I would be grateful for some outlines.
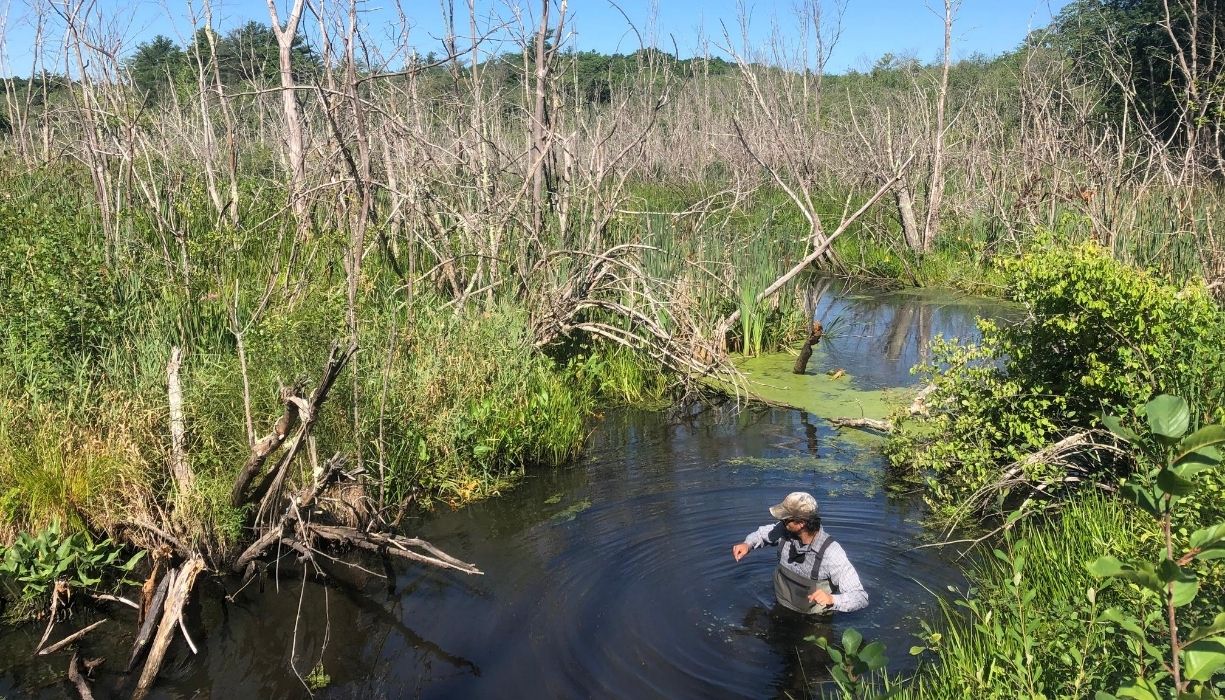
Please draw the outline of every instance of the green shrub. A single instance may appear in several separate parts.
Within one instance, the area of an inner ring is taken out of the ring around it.
[[[584,345],[569,358],[567,365],[567,372],[578,390],[612,403],[652,408],[661,408],[667,403],[670,378],[641,355],[622,346],[609,343],[592,347]]]
[[[963,598],[944,604],[944,617],[940,624],[924,623],[923,643],[912,648],[911,654],[935,657],[936,663],[924,666],[906,686],[900,697],[958,700],[969,697],[1001,700],[1022,697],[1090,698],[1095,689],[1112,686],[1128,670],[1131,658],[1112,626],[1100,620],[1100,611],[1112,606],[1126,607],[1139,601],[1137,595],[1120,587],[1103,587],[1083,566],[1105,551],[1122,557],[1136,556],[1141,546],[1135,535],[1151,528],[1129,516],[1120,503],[1090,496],[1069,503],[1053,521],[1027,521],[1005,535],[990,556],[981,557],[966,573],[972,585]]]
[[[109,528],[119,520],[129,505],[148,490],[146,463],[135,436],[125,422],[105,420],[98,421],[80,412],[55,410],[47,406],[12,400],[0,394],[0,501],[0,540],[6,539],[2,534],[25,530],[36,530],[58,520],[74,528],[86,527]],[[134,413],[127,417],[136,422],[141,417]]]
[[[1157,392],[1175,393],[1189,398],[1197,422],[1210,420],[1225,411],[1225,320],[1202,285],[1178,288],[1116,261],[1095,245],[1066,249],[1053,246],[999,264],[1008,278],[1008,296],[1026,307],[1027,319],[1013,325],[981,321],[982,339],[976,346],[941,340],[933,344],[933,362],[919,370],[937,387],[928,400],[933,409],[931,418],[906,421],[887,447],[894,462],[911,466],[929,477],[929,501],[947,513],[998,474],[1000,469],[1071,433],[1100,425],[1100,414],[1132,412]],[[1042,462],[1025,463],[1025,477],[1038,480],[1063,474]]]

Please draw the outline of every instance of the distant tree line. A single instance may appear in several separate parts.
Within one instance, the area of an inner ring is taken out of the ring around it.
[[[141,43],[126,63],[133,85],[148,100],[155,101],[164,97],[169,89],[185,82],[194,84],[201,66],[211,76],[214,59],[222,83],[231,86],[247,83],[266,83],[279,81],[278,47],[274,33],[268,25],[251,21],[223,35],[213,34],[212,39],[216,55],[210,43],[209,29],[201,29],[196,32],[189,47],[181,47],[170,38],[160,35],[147,42]],[[322,69],[322,60],[300,34],[294,41],[291,58],[296,80],[309,83]]]

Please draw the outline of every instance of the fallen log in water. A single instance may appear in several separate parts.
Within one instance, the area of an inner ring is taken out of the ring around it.
[[[153,639],[146,662],[133,695],[134,700],[139,700],[147,694],[159,672],[175,630],[179,628],[181,615],[198,575],[205,569],[203,558],[197,555],[184,562],[173,574],[167,574],[167,578],[173,578],[167,592],[156,634]]]
[[[40,656],[49,655],[57,651],[82,638],[91,631],[108,621],[104,619],[96,622],[68,636],[61,640],[42,649],[36,653]]]
[[[864,418],[833,418],[830,422],[838,427],[847,427],[871,430],[887,434],[894,430],[894,426],[891,421],[878,419]]]
[[[862,418],[833,418],[830,422],[839,428],[846,427],[870,430],[886,434],[892,433],[896,427],[892,421],[880,419]],[[929,384],[918,391],[907,410],[908,415],[914,416],[918,415],[925,416],[930,415],[926,399],[936,388],[934,384]]]
[[[198,576],[207,569],[244,575],[244,585],[258,570],[257,561],[277,546],[295,551],[318,572],[323,572],[315,556],[323,546],[350,547],[471,574],[483,573],[473,564],[456,559],[425,541],[379,530],[395,530],[395,522],[389,523],[382,514],[366,509],[367,516],[357,519],[359,527],[334,513],[337,489],[353,496],[364,507],[363,474],[345,472],[347,461],[339,452],[318,466],[310,433],[336,380],[357,348],[353,344],[343,350],[333,344],[318,384],[308,398],[302,398],[302,383],[281,392],[286,408],[269,435],[251,445],[251,454],[239,470],[230,492],[230,504],[247,509],[252,542],[237,553],[214,559],[215,552],[204,545],[191,544],[173,514],[160,513],[159,523],[135,523],[165,542],[144,589],[145,614],[135,640],[127,667],[129,674],[146,658],[131,697],[143,699],[155,682],[176,630],[181,633],[193,653],[198,651],[181,617]],[[298,455],[308,454],[314,468],[306,485],[295,481],[303,471],[294,467]],[[154,590],[158,563],[172,556],[182,562],[177,568],[169,568]],[[261,477],[265,464],[273,464]]]
[[[134,669],[147,645],[152,638],[153,633],[162,616],[163,604],[174,575],[174,570],[170,570],[161,579],[148,603],[147,611],[134,642],[127,669],[128,674]]]

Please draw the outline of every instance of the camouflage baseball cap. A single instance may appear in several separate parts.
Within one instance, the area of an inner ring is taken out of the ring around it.
[[[781,520],[793,518],[804,519],[810,518],[816,515],[818,510],[817,502],[813,496],[805,492],[792,492],[786,496],[782,502],[768,509],[774,518]]]

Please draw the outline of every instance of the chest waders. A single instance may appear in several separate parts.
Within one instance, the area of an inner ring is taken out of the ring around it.
[[[832,585],[828,579],[818,580],[804,576],[784,567],[780,560],[774,574],[774,587],[777,601],[786,608],[805,614],[827,614],[832,612],[832,607],[809,601],[807,597],[818,589],[832,594]],[[833,542],[828,536],[816,554],[816,559],[812,571],[819,573],[821,564],[826,551]]]

